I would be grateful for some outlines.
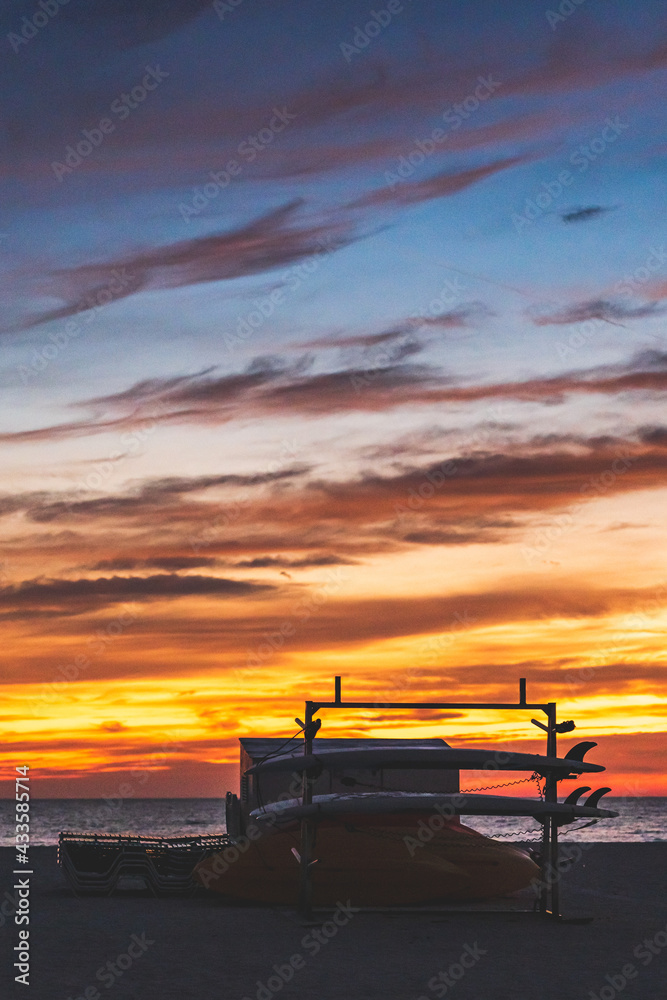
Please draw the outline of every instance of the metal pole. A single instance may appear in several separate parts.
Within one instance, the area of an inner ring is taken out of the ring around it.
[[[553,910],[553,894],[552,843],[553,824],[551,816],[545,816],[543,824],[541,864],[541,888],[539,905],[541,914],[546,915]],[[555,703],[548,703],[545,710],[547,715],[547,733],[546,756],[551,758],[555,753],[554,747],[555,741]],[[545,786],[544,797],[547,802],[555,800],[556,783],[549,772],[545,777]]]
[[[560,917],[559,871],[558,866],[559,855],[558,846],[558,826],[556,815],[550,817],[549,823],[551,828],[550,835],[550,842],[549,863],[551,871],[551,916],[556,919]],[[549,703],[550,712],[548,716],[549,734],[549,752],[551,756],[557,757],[556,703]],[[548,801],[557,802],[558,796],[558,782],[555,774],[550,774],[547,779],[547,786],[545,790],[545,797]]]
[[[301,821],[300,908],[302,919],[309,921],[312,915],[312,887],[310,869],[312,837],[312,823],[307,817],[303,817]],[[311,727],[313,715],[313,704],[310,700],[305,703],[304,755],[309,755],[312,751],[312,732]],[[306,806],[312,803],[312,788],[310,779],[304,769],[302,779],[302,804]]]
[[[544,822],[542,844],[542,875],[543,887],[540,902],[540,911],[545,915],[559,917],[558,857],[557,826],[556,816],[546,816]],[[548,725],[546,755],[551,758],[557,756],[556,737],[556,703],[548,703],[547,710]],[[557,779],[553,773],[548,773],[545,778],[545,802],[557,803]]]
[[[541,882],[539,902],[539,907],[541,915],[547,915],[549,907],[549,887],[550,835],[551,830],[550,823],[550,817],[544,817],[542,837],[541,866]],[[546,786],[545,788],[545,799],[546,797]]]
[[[335,680],[335,694],[334,699],[336,704],[341,704],[341,677],[337,675],[334,680]]]

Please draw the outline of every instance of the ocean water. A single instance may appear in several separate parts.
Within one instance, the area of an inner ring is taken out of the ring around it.
[[[210,835],[225,833],[225,804],[223,799],[32,799],[30,805],[30,846],[46,846],[57,845],[60,831],[104,833],[125,833],[164,837]],[[15,821],[13,800],[0,800],[0,846],[14,846]]]
[[[32,799],[30,812],[31,846],[56,845],[60,831],[108,833],[127,833],[168,837],[179,836],[213,835],[225,832],[224,799],[41,799]],[[582,830],[585,820],[561,828],[561,839],[565,841],[623,842],[667,841],[667,797],[653,798],[607,798],[601,804],[620,813],[617,819],[600,820]],[[538,840],[542,827],[530,817],[464,817],[463,822],[487,836],[508,840]],[[14,800],[0,800],[0,846],[14,846]]]
[[[600,807],[619,812],[619,817],[612,819],[600,819],[591,824],[589,820],[579,820],[560,828],[559,839],[566,842],[644,842],[667,841],[667,797],[655,797],[615,798],[607,795],[600,803]],[[511,840],[518,831],[526,831],[529,839],[537,839],[542,828],[540,824],[530,818],[520,817],[462,817],[463,822],[489,837]]]

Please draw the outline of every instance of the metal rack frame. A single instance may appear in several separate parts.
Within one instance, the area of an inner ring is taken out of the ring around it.
[[[543,703],[528,703],[526,695],[526,678],[519,679],[519,703],[419,702],[398,702],[342,701],[340,676],[335,676],[334,701],[305,701],[304,755],[312,754],[315,714],[324,709],[447,709],[521,711],[541,711],[547,716],[547,725],[531,720],[535,724],[546,731],[546,756],[557,757],[557,706],[555,702]],[[560,908],[558,867],[558,823],[555,815],[546,815],[543,825],[539,911],[542,915],[560,920]],[[301,839],[299,912],[305,921],[312,920],[312,880],[311,871],[313,863],[314,821],[304,816],[300,824]],[[546,802],[557,803],[557,778],[552,771],[545,776],[544,798]],[[302,781],[302,805],[312,804],[312,781],[304,769]],[[574,727],[568,724],[568,730]]]

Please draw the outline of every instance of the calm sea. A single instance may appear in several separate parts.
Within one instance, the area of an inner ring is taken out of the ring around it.
[[[161,836],[191,836],[225,833],[224,812],[224,799],[132,799],[120,800],[72,799],[32,799],[30,812],[31,842],[33,846],[56,845],[60,831],[126,833]],[[573,841],[618,842],[667,841],[667,797],[614,799],[609,796],[602,804],[619,812],[618,819],[602,820],[581,830],[583,823],[577,822],[561,830],[561,839]],[[468,817],[463,822],[488,836],[506,839],[536,839],[541,827],[530,818],[496,817]],[[14,801],[0,799],[0,846],[14,846]]]

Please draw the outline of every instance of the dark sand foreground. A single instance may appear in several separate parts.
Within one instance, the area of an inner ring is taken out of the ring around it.
[[[328,925],[319,947],[313,933],[286,909],[229,906],[211,893],[180,899],[156,899],[137,892],[105,898],[74,898],[57,867],[55,848],[32,848],[30,942],[32,955],[30,987],[13,983],[12,956],[19,929],[9,916],[0,925],[1,996],[51,1000],[73,998],[131,1000],[261,1000],[303,998],[382,1000],[452,997],[456,1000],[613,1000],[667,1000],[667,843],[587,845],[581,858],[561,880],[565,917],[593,916],[592,924],[558,923],[528,914],[475,913],[357,914]],[[0,849],[0,899],[12,888],[13,849]],[[574,846],[565,844],[561,851],[566,857]]]

